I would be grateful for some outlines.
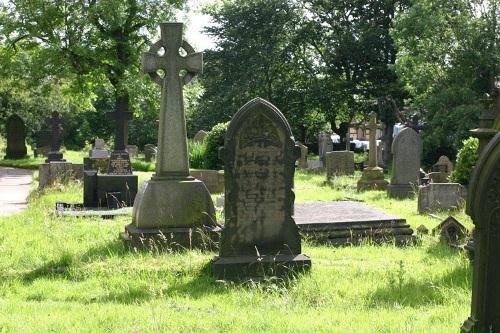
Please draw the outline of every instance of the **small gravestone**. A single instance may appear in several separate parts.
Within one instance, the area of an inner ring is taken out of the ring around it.
[[[19,116],[14,114],[10,116],[7,120],[6,126],[7,138],[7,145],[5,159],[21,159],[27,157],[27,149],[25,144],[26,132],[26,128],[23,120]]]
[[[331,133],[323,132],[319,134],[318,139],[318,150],[319,156],[321,161],[325,164],[326,153],[329,152],[333,151],[333,142],[331,137]]]
[[[160,115],[158,137],[158,152],[155,173],[152,178],[144,183],[134,203],[132,222],[126,226],[121,238],[134,248],[203,248],[210,247],[212,242],[218,238],[214,206],[209,192],[204,183],[190,176],[187,143],[186,123],[183,99],[183,86],[191,81],[198,74],[202,72],[203,64],[203,53],[197,53],[183,38],[183,23],[162,23],[160,27],[162,37],[143,54],[142,63],[142,71],[150,76],[153,81],[158,84],[161,92]],[[160,77],[158,71],[163,71],[165,75]],[[167,52],[161,53],[162,48]]]
[[[437,226],[432,231],[433,235],[439,234],[440,240],[445,243],[449,245],[455,246],[464,241],[468,234],[468,229],[452,216],[449,216],[444,220]]]
[[[408,198],[414,196],[415,193],[419,184],[420,174],[420,167],[422,148],[422,143],[419,134],[410,128],[405,128],[397,135],[393,141],[392,148],[393,159],[391,183],[388,187],[388,196],[394,198]]]
[[[293,189],[293,180],[296,160],[299,152],[294,142],[290,127],[282,113],[268,101],[258,98],[249,102],[238,111],[231,121],[226,135],[223,153],[226,179],[225,223],[220,244],[220,255],[212,260],[212,271],[217,279],[259,279],[268,276],[282,276],[296,271],[309,269],[311,264],[310,258],[301,253],[301,239],[293,217],[294,196]]]
[[[138,146],[136,145],[127,145],[126,148],[126,150],[129,154],[130,158],[137,158],[138,154]]]
[[[194,142],[196,143],[200,143],[200,144],[204,142],[208,134],[206,131],[201,130],[197,132],[193,139]]]
[[[348,151],[334,151],[326,153],[326,163],[327,179],[337,176],[354,175],[354,152]]]
[[[155,145],[151,144],[146,144],[144,147],[145,162],[151,162],[156,156],[157,152],[157,148]]]
[[[427,235],[429,232],[428,228],[424,225],[422,224],[415,230],[417,230],[417,234],[422,235]]]
[[[383,169],[378,166],[377,152],[377,148],[376,135],[377,129],[382,128],[381,126],[377,124],[377,117],[375,112],[370,113],[370,122],[365,128],[369,129],[369,162],[368,166],[363,171],[361,179],[357,183],[357,191],[376,190],[386,190],[388,183],[384,178]]]
[[[302,169],[307,169],[308,167],[308,162],[307,158],[308,152],[308,147],[298,141],[296,143],[300,149],[300,155],[298,163],[299,168]]]
[[[441,210],[458,209],[465,203],[466,189],[461,185],[457,183],[431,183],[424,186],[419,186],[418,193],[418,210],[419,214],[423,214],[427,212],[432,212]]]
[[[484,148],[474,169],[469,187],[469,194],[467,202],[467,214],[471,216],[475,226],[474,235],[474,254],[471,315],[462,326],[461,332],[500,332],[500,262],[498,258],[500,251],[500,131]],[[500,120],[500,113],[496,119]]]

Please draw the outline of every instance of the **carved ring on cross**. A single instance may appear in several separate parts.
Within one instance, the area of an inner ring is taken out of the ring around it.
[[[162,44],[162,40],[160,39],[155,43],[150,46],[148,53],[158,54],[161,48],[165,48]],[[185,51],[187,56],[188,55],[196,53],[194,49],[187,41],[183,40],[182,43],[181,49]],[[163,85],[163,79],[156,71],[148,73],[152,80],[161,86]],[[196,73],[192,73],[188,71],[182,77],[183,86],[187,84],[195,77]],[[167,52],[166,48],[165,53]]]

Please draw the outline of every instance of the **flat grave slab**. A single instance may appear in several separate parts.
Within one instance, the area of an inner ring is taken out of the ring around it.
[[[413,231],[403,218],[389,214],[380,209],[374,208],[360,202],[348,201],[337,201],[335,202],[322,202],[300,203],[295,204],[294,219],[301,233],[309,237],[314,241],[319,243],[335,245],[355,245],[367,241],[372,241],[376,243],[390,242],[394,242],[398,245],[402,245],[414,242]]]

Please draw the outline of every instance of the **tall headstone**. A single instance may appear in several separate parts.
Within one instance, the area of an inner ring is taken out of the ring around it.
[[[212,260],[212,273],[219,279],[237,279],[260,278],[267,276],[283,275],[298,270],[308,270],[311,264],[310,258],[301,253],[301,241],[297,226],[293,218],[294,196],[293,187],[295,162],[299,153],[294,141],[289,124],[281,112],[274,106],[265,100],[257,98],[244,105],[233,118],[228,129],[222,154],[225,160],[225,223],[220,244],[220,255]]]
[[[475,226],[474,237],[474,255],[471,314],[462,327],[461,332],[500,332],[500,264],[498,257],[500,250],[500,131],[493,138],[485,147],[473,172],[469,188],[469,194],[467,202],[467,212],[471,217]]]
[[[326,153],[329,152],[333,151],[333,142],[331,137],[331,133],[323,132],[321,132],[318,137],[318,151],[320,159],[323,163],[324,166],[326,162],[325,156],[326,158]]]
[[[422,152],[422,142],[418,133],[410,128],[405,128],[397,135],[393,141],[392,148],[393,159],[391,183],[388,187],[388,196],[394,198],[408,198],[414,195],[419,184],[421,156]]]
[[[51,149],[48,153],[46,163],[55,162],[66,162],[63,158],[63,154],[60,152],[61,142],[62,129],[60,113],[56,110],[57,111],[53,111],[52,116],[50,121],[52,130],[51,141]]]
[[[183,23],[162,23],[160,27],[161,31],[161,39],[151,46],[148,52],[144,53],[142,63],[142,71],[147,74],[161,87],[161,101],[158,140],[158,152],[156,162],[156,170],[151,180],[145,182],[134,203],[132,221],[121,236],[133,246],[164,246],[200,247],[205,246],[206,235],[216,237],[215,209],[209,193],[204,183],[190,176],[187,148],[186,123],[183,100],[183,86],[191,81],[194,76],[202,72],[202,53],[197,53],[182,37]],[[162,71],[166,74],[162,78],[157,71]],[[180,54],[179,49],[183,49],[185,56]],[[165,51],[162,55],[160,49]]]
[[[7,138],[7,145],[5,159],[21,159],[27,157],[27,149],[25,143],[26,134],[26,130],[24,122],[19,116],[14,114],[10,116],[7,120],[6,126]]]
[[[300,169],[307,169],[308,167],[308,162],[307,158],[308,152],[308,147],[298,141],[297,140],[297,144],[300,149],[300,155],[298,165]]]
[[[377,122],[377,117],[375,111],[370,114],[370,121],[366,128],[369,129],[369,165],[363,171],[361,179],[357,182],[357,191],[374,190],[386,190],[388,183],[384,178],[383,169],[377,165],[377,148],[376,135],[377,129],[382,128]]]

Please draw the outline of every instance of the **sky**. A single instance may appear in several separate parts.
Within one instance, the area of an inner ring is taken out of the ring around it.
[[[203,27],[211,24],[210,16],[201,14],[201,8],[205,5],[219,1],[217,0],[189,0],[188,3],[191,9],[188,13],[184,12],[177,13],[177,21],[185,23],[186,27],[185,36],[187,40],[193,47],[197,51],[202,51],[216,47],[215,46],[215,41],[209,36],[202,33]]]

